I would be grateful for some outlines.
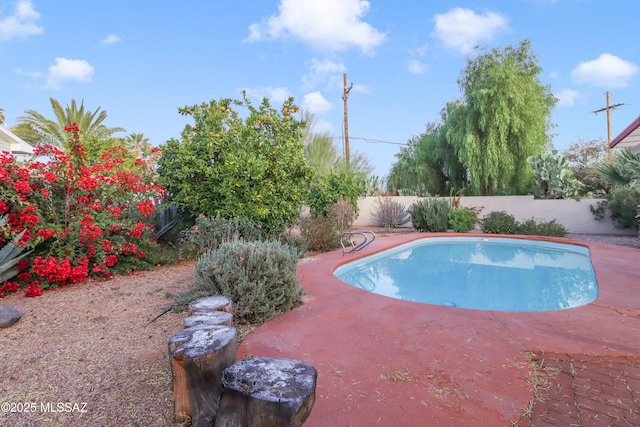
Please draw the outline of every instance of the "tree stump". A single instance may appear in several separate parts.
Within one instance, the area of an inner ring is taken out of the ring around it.
[[[300,426],[307,419],[315,402],[315,395],[317,372],[313,366],[296,360],[263,357],[238,361],[224,371],[223,378],[223,392],[216,420],[215,427],[269,427]]]
[[[191,316],[186,318],[184,322],[184,327],[188,328],[196,326],[209,325],[220,325],[233,326],[233,318],[232,314],[228,312],[223,311],[203,312],[197,312]]]
[[[220,397],[222,390],[222,379],[223,371],[235,362],[236,354],[237,331],[233,327],[218,325],[204,325],[185,329],[175,334],[169,341],[169,352],[171,356],[171,365],[173,376],[175,421],[181,423],[190,418],[194,427],[212,426],[218,411]]]
[[[208,297],[204,297],[190,303],[189,306],[188,313],[190,316],[196,313],[202,312],[206,312],[221,311],[232,313],[232,301],[228,298],[224,296],[212,296]]]

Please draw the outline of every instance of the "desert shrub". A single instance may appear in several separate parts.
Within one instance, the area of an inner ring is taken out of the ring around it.
[[[615,227],[619,229],[638,229],[640,224],[636,218],[637,212],[637,207],[640,202],[640,191],[630,186],[622,186],[614,189],[611,194],[606,195],[606,200],[598,202],[595,207],[591,206],[590,208],[596,220],[603,220],[608,212]]]
[[[315,217],[305,216],[300,219],[299,225],[301,234],[307,244],[307,249],[314,251],[322,252],[334,249],[340,246],[338,230],[338,226],[335,220],[330,217],[320,215]]]
[[[547,236],[564,237],[567,233],[567,229],[555,220],[547,221],[540,221],[532,218],[517,224],[516,234]]]
[[[415,202],[409,207],[408,211],[411,216],[411,220],[414,228],[419,231],[438,232],[442,232],[448,230],[448,217],[449,213],[452,209],[452,203],[449,199],[436,197],[437,198],[428,198]]]
[[[481,223],[481,227],[484,233],[497,234],[514,234],[517,232],[518,224],[513,215],[511,215],[504,211],[493,211],[484,217]]]
[[[188,258],[194,258],[207,251],[215,249],[222,243],[240,238],[246,241],[251,241],[260,240],[263,236],[261,225],[255,223],[251,220],[247,218],[226,219],[219,217],[208,217],[201,215],[196,218],[195,223],[190,229],[182,231],[183,255]]]
[[[194,268],[194,286],[186,292],[176,296],[176,308],[185,309],[191,301],[207,296],[222,295],[231,299],[234,307],[234,316],[236,323],[261,323],[293,308],[301,304],[302,290],[294,277],[299,254],[294,247],[277,241],[249,242],[235,240],[220,244],[217,249],[209,250],[202,254]]]
[[[350,200],[346,199],[343,199],[331,205],[330,212],[330,216],[336,223],[337,228],[341,233],[349,230],[355,219],[356,214],[352,204]]]
[[[475,210],[467,208],[459,208],[450,211],[448,215],[448,226],[456,232],[467,232],[473,229],[478,220],[477,214]]]
[[[387,228],[396,228],[405,224],[411,220],[411,216],[409,215],[405,206],[401,203],[396,201],[391,197],[378,197],[374,205],[373,217],[375,225]]]
[[[544,221],[533,218],[520,222],[516,221],[514,216],[502,211],[497,212],[490,212],[483,220],[481,225],[483,232],[495,234],[513,234],[532,235],[547,236],[564,237],[567,233],[567,229],[555,220]]]

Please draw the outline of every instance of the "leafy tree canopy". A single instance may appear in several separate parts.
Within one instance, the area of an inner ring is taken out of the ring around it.
[[[294,224],[299,217],[299,210],[308,195],[308,182],[311,176],[310,170],[305,160],[302,133],[305,123],[294,118],[297,108],[292,97],[286,100],[280,110],[273,108],[267,98],[263,99],[259,107],[255,108],[243,93],[242,101],[225,98],[178,109],[179,113],[194,118],[194,124],[186,125],[179,140],[172,139],[162,146],[162,155],[158,162],[160,181],[169,192],[171,203],[186,210],[193,215],[220,216],[226,218],[248,218],[270,229],[278,229]],[[245,107],[247,114],[244,118],[236,111],[235,107]]]

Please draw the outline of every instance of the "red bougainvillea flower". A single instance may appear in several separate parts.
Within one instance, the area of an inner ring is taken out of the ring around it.
[[[42,295],[42,291],[40,287],[39,286],[30,284],[31,285],[28,285],[24,293],[25,297],[34,297]]]
[[[79,132],[80,130],[76,122],[73,122],[73,123],[69,125],[64,127],[65,132]]]
[[[152,216],[155,212],[155,207],[153,203],[149,200],[145,200],[147,201],[139,202],[137,206],[138,207],[138,211],[145,217]]]

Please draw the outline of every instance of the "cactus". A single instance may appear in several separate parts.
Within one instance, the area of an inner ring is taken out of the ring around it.
[[[543,199],[551,199],[574,198],[578,197],[578,193],[583,184],[574,177],[573,170],[566,159],[558,154],[558,150],[552,150],[552,153],[545,153],[527,158],[527,162],[531,165],[538,189],[538,196]]]
[[[9,243],[0,249],[0,283],[3,283],[8,280],[17,275],[19,271],[15,265],[21,260],[28,255],[31,251],[22,254],[23,248],[18,247],[18,243],[26,231],[24,229],[20,234],[15,237],[12,242]],[[6,216],[0,218],[0,228],[6,223]]]

